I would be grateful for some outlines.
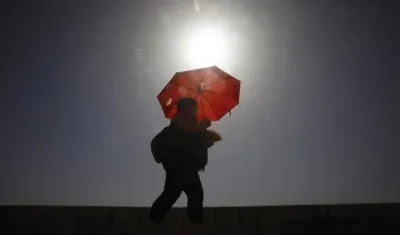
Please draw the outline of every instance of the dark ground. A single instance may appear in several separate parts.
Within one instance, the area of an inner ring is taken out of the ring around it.
[[[295,206],[253,207],[205,208],[205,223],[197,227],[193,227],[188,221],[184,209],[178,208],[172,210],[164,223],[158,228],[153,228],[147,218],[149,208],[109,207],[82,207],[6,206],[0,207],[0,224],[4,234],[8,235],[15,234],[86,234],[179,234],[183,226],[186,234],[266,234],[270,235],[279,234],[285,235],[308,234],[400,234],[400,204],[364,204],[360,205],[337,205]]]

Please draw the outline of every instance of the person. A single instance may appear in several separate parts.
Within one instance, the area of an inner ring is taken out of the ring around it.
[[[197,115],[197,101],[191,98],[183,98],[178,101],[177,106],[178,111],[174,118],[170,121],[171,134],[170,139],[174,138],[178,140],[170,144],[167,156],[161,161],[166,174],[165,184],[163,191],[153,204],[150,211],[149,218],[153,223],[158,224],[162,223],[171,208],[183,192],[187,195],[187,212],[192,223],[199,223],[203,222],[203,188],[198,171],[203,169],[207,163],[207,152],[209,147],[214,143],[208,140],[203,133],[211,124],[210,120],[206,119],[198,122]]]

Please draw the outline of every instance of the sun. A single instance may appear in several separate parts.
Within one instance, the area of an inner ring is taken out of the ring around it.
[[[187,61],[191,67],[206,67],[216,65],[224,64],[226,59],[227,49],[226,51],[227,43],[227,38],[224,38],[224,34],[222,30],[217,28],[209,27],[205,27],[196,29],[189,33],[186,44]]]

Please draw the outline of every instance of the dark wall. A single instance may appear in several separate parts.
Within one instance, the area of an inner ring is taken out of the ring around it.
[[[266,234],[270,235],[279,234],[287,235],[302,234],[400,234],[399,226],[400,220],[400,204],[388,204],[384,205],[352,205],[320,206],[254,207],[219,208],[205,208],[205,223],[198,226],[191,225],[186,216],[184,209],[180,208],[173,209],[164,223],[158,227],[154,227],[147,219],[149,208],[84,207],[0,207],[0,225],[5,234],[38,234],[42,235],[49,234],[122,234],[181,234],[182,227],[186,234],[225,234],[229,235],[242,234]]]

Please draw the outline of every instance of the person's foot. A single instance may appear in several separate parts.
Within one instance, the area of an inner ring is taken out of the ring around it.
[[[149,219],[154,225],[158,225],[162,223],[163,221],[155,216],[151,213],[150,212],[148,219],[149,217]]]

